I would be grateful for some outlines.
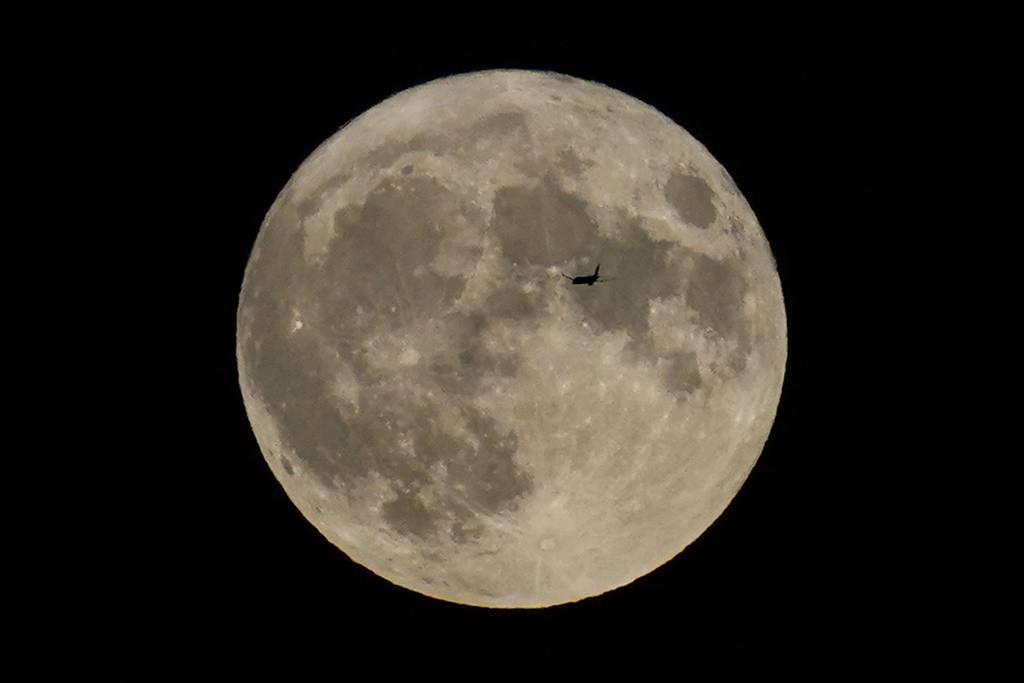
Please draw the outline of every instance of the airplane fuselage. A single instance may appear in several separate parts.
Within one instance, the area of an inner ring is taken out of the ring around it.
[[[580,284],[591,286],[600,280],[599,274],[600,264],[598,264],[593,275],[569,277],[567,274],[565,277],[571,280],[571,284],[575,285]]]

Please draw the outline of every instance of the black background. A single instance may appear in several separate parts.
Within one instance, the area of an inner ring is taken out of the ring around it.
[[[938,125],[931,120],[951,69],[928,26],[872,15],[792,16],[738,10],[589,10],[573,17],[545,5],[485,7],[409,13],[397,7],[328,16],[288,6],[269,13],[183,13],[160,3],[130,16],[81,16],[50,92],[71,115],[51,124],[57,142],[82,162],[89,189],[73,199],[83,229],[71,243],[103,254],[87,268],[98,304],[68,313],[89,353],[88,381],[103,394],[84,398],[88,415],[76,437],[98,451],[105,468],[84,467],[81,547],[59,551],[76,578],[46,634],[84,645],[81,662],[127,672],[317,670],[336,678],[392,677],[403,672],[470,680],[530,676],[651,678],[660,670],[674,678],[805,673],[956,671],[969,665],[961,616],[969,593],[954,580],[960,552],[937,541],[965,536],[957,515],[931,508],[945,455],[922,441],[921,431],[945,432],[923,403],[935,389],[928,368],[940,353],[919,341],[932,322],[933,285],[917,265],[932,258],[922,203],[950,189],[922,182]],[[234,356],[235,306],[246,260],[266,210],[299,164],[342,124],[398,91],[438,77],[487,68],[546,69],[598,81],[652,104],[691,133],[728,169],[761,222],[778,263],[788,315],[789,349],[785,385],[773,431],[749,479],[723,515],[684,553],[650,575],[603,596],[544,610],[487,610],[443,603],[394,586],[348,560],[301,517],[265,465],[243,411]]]

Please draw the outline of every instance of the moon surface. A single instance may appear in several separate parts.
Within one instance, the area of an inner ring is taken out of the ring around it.
[[[652,107],[604,85],[546,72],[488,71],[445,78],[398,93],[350,122],[319,147],[292,176],[265,217],[246,269],[237,314],[237,355],[241,393],[254,432],[271,470],[304,516],[350,558],[397,585],[448,601],[489,607],[541,607],[578,600],[628,584],[676,556],[721,514],[751,471],[769,433],[779,400],[786,358],[786,322],[781,287],[769,246],[753,212],[723,167],[688,133]],[[604,283],[574,286],[561,275],[590,275],[599,263]]]

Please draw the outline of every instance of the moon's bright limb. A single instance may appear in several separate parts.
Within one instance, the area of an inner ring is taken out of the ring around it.
[[[544,606],[580,599],[624,585],[665,563],[695,539],[724,510],[752,468],[770,431],[780,394],[786,357],[785,311],[776,267],[758,221],[728,175],[701,144],[655,109],[602,85],[544,72],[492,71],[443,79],[399,93],[349,123],[308,157],[281,192],[263,223],[246,270],[238,311],[237,350],[242,396],[261,449],[275,475],[303,514],[349,557],[396,584],[450,601],[496,607]],[[597,264],[614,281],[575,287],[560,275],[590,274]]]

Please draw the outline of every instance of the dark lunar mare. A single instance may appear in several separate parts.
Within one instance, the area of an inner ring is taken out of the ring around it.
[[[473,516],[511,508],[533,488],[529,476],[514,463],[519,439],[468,403],[485,373],[513,376],[519,364],[515,356],[490,351],[479,342],[487,326],[500,319],[529,320],[539,312],[539,298],[513,290],[498,290],[486,302],[487,315],[450,313],[442,318],[454,341],[429,363],[434,373],[415,367],[381,371],[368,363],[364,341],[382,333],[397,332],[416,320],[449,309],[464,289],[465,278],[438,276],[425,267],[436,254],[444,234],[434,230],[434,220],[460,210],[456,198],[430,179],[413,177],[380,183],[363,204],[346,207],[335,214],[335,229],[341,237],[316,265],[304,259],[302,231],[296,229],[297,209],[285,198],[262,233],[250,270],[254,275],[239,307],[245,327],[262,331],[261,335],[243,335],[246,370],[278,427],[282,441],[320,483],[350,492],[374,471],[390,483],[395,498],[382,506],[382,518],[399,533],[416,536],[444,533],[463,541],[474,536]],[[462,429],[457,433],[442,430],[436,403],[395,391],[406,379],[414,386],[434,386],[456,404]],[[360,389],[358,410],[335,397],[333,387],[340,360],[350,364]],[[438,501],[428,509],[416,494],[427,485],[439,486]],[[438,483],[431,467],[443,460],[448,475]],[[300,311],[303,328],[294,331],[295,311]],[[281,460],[287,474],[295,472],[291,462]]]

